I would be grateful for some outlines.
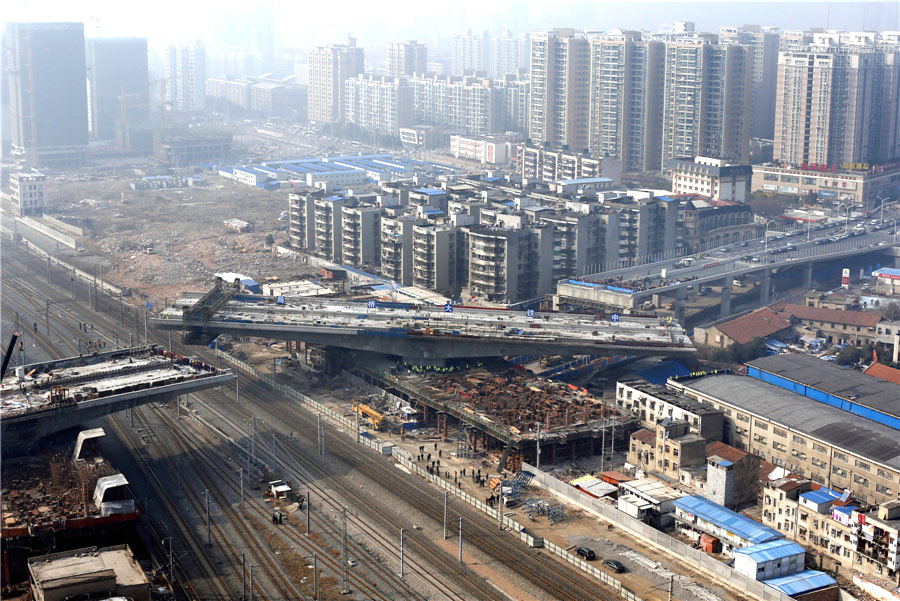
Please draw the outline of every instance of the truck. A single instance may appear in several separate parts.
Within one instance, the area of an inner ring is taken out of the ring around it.
[[[675,264],[676,268],[684,268],[692,266],[696,260],[692,257],[685,257],[680,260]]]

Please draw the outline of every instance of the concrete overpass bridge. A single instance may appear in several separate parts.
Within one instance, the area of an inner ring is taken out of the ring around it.
[[[0,384],[0,434],[4,453],[21,453],[40,444],[41,439],[122,410],[148,403],[168,401],[179,396],[222,385],[235,378],[231,370],[221,370],[201,362],[169,353],[153,345],[121,350],[30,365],[10,371]]]
[[[695,350],[680,325],[655,318],[620,315],[592,316],[450,306],[437,306],[328,299],[286,299],[284,304],[277,304],[275,298],[232,294],[227,299],[217,290],[227,285],[220,282],[214,290],[199,298],[186,295],[150,322],[158,329],[185,331],[187,340],[203,343],[220,334],[290,340],[397,356],[410,363],[439,365],[442,361],[515,355],[657,355],[673,357],[690,357]]]
[[[789,239],[766,250],[759,248],[740,258],[721,260],[712,255],[697,260],[689,267],[679,269],[647,265],[629,269],[627,275],[634,282],[640,282],[643,287],[636,289],[615,284],[596,276],[579,280],[563,280],[557,284],[556,302],[600,308],[639,309],[644,302],[649,300],[658,308],[663,298],[674,298],[676,319],[683,324],[688,287],[700,288],[705,285],[721,285],[720,318],[731,314],[731,293],[734,279],[742,276],[753,275],[759,278],[760,304],[766,304],[771,294],[771,276],[773,271],[794,268],[802,268],[804,287],[811,287],[813,266],[817,263],[864,255],[878,255],[884,264],[900,266],[900,234],[886,233],[861,236],[823,244],[792,245]]]

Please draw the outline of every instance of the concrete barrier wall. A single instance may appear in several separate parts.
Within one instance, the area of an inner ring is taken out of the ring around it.
[[[16,217],[15,221],[22,225],[26,226],[43,234],[74,250],[78,249],[79,245],[74,238],[35,220],[29,217]]]
[[[84,230],[81,228],[65,222],[46,214],[44,214],[42,218],[56,228],[73,235],[81,237],[84,237]]]

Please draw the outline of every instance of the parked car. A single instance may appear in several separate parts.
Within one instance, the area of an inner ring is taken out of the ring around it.
[[[589,561],[595,560],[596,556],[595,552],[591,549],[584,547],[577,547],[575,550],[576,554],[580,556]]]
[[[620,562],[616,560],[612,559],[607,559],[602,562],[602,565],[610,569],[615,573],[621,573],[625,571],[625,566]]]

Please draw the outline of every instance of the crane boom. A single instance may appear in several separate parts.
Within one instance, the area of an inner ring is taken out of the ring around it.
[[[0,380],[4,377],[14,348],[17,341],[19,337],[19,333],[14,331],[12,334],[10,342],[5,352],[2,364],[2,370],[0,370]]]

